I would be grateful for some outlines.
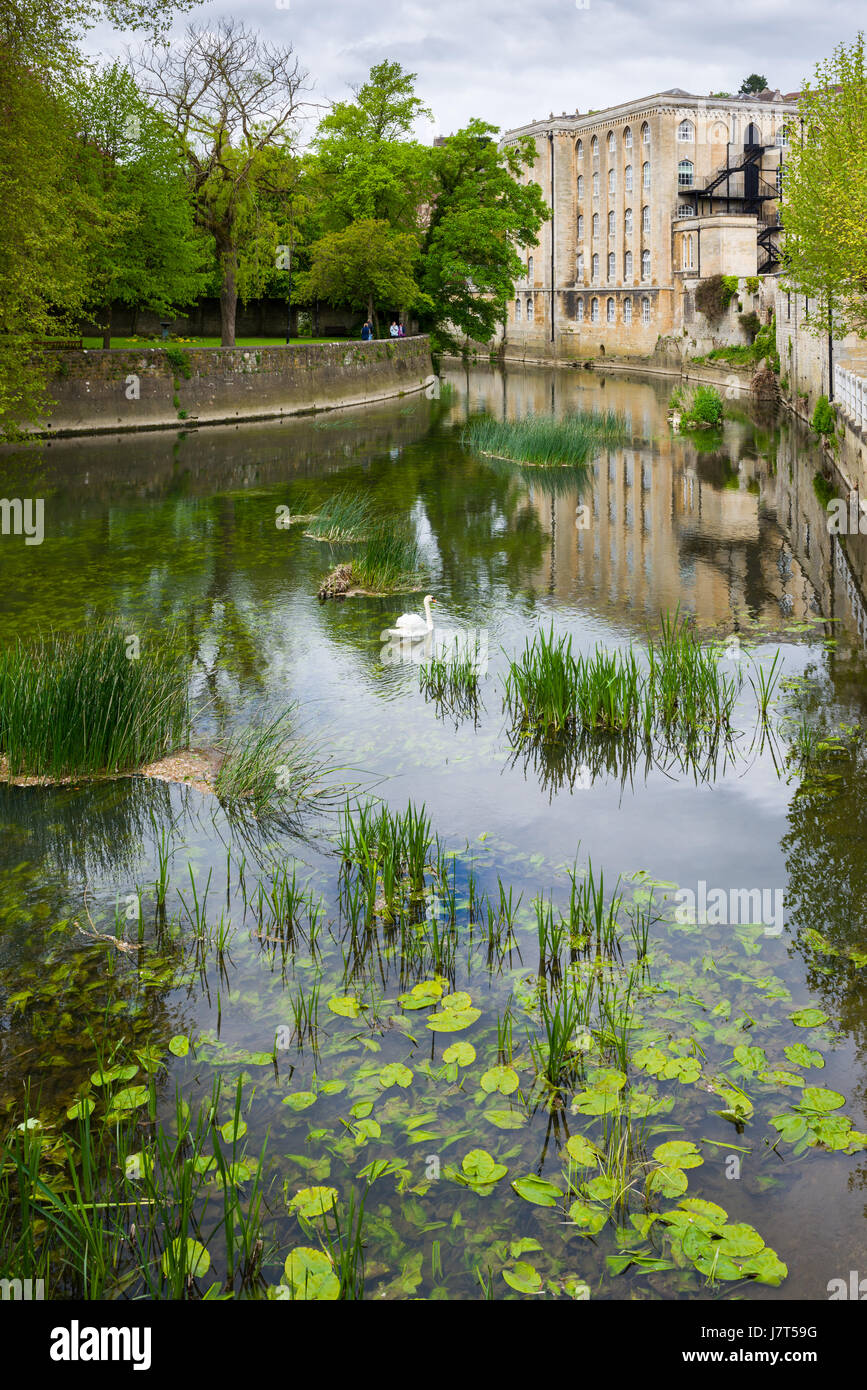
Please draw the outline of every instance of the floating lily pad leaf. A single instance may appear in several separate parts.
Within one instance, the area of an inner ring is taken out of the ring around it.
[[[651,1172],[647,1180],[647,1189],[651,1192],[657,1192],[668,1197],[674,1197],[679,1196],[688,1189],[688,1180],[685,1173],[679,1167],[667,1166],[661,1166]]]
[[[459,1066],[464,1067],[471,1064],[476,1059],[476,1051],[472,1044],[465,1041],[459,1041],[446,1048],[443,1053],[443,1060],[449,1064],[455,1063]]]
[[[118,1064],[103,1071],[98,1070],[91,1074],[90,1079],[93,1085],[98,1086],[106,1085],[112,1082],[130,1080],[137,1074],[139,1067],[135,1064],[122,1065]]]
[[[805,1087],[801,1095],[799,1108],[818,1113],[826,1113],[841,1108],[845,1103],[845,1096],[834,1090],[818,1087]]]
[[[603,1209],[581,1200],[576,1200],[569,1208],[569,1218],[585,1234],[594,1235],[601,1231],[608,1219],[608,1213]]]
[[[404,1064],[397,1062],[386,1065],[379,1074],[380,1084],[387,1089],[395,1085],[405,1089],[411,1085],[413,1078],[413,1071]]]
[[[299,1190],[289,1203],[289,1209],[306,1219],[312,1219],[323,1215],[335,1206],[338,1194],[336,1188],[324,1186],[315,1186]]]
[[[147,1103],[149,1096],[149,1087],[140,1085],[126,1088],[116,1093],[111,1099],[110,1105],[113,1112],[133,1110]]]
[[[372,1117],[366,1117],[357,1121],[353,1127],[355,1132],[356,1138],[367,1139],[381,1137],[381,1127],[378,1121]]]
[[[651,1074],[659,1074],[669,1059],[666,1054],[659,1047],[651,1046],[640,1049],[634,1056],[634,1062],[637,1067],[645,1070]]]
[[[509,1252],[512,1258],[518,1260],[522,1254],[537,1251],[541,1251],[543,1248],[539,1241],[529,1237],[522,1237],[510,1241],[509,1248]]]
[[[330,1080],[319,1083],[318,1087],[320,1094],[336,1094],[340,1093],[346,1089],[346,1082],[339,1080]]]
[[[685,1169],[701,1166],[704,1160],[700,1152],[694,1143],[686,1141],[668,1141],[656,1147],[653,1151],[653,1156],[656,1161],[664,1166]]]
[[[628,1098],[628,1107],[630,1115],[640,1118],[656,1113],[661,1113],[671,1110],[674,1105],[674,1096],[658,1097],[651,1092],[633,1088],[630,1092]]]
[[[804,1008],[787,1015],[797,1027],[810,1028],[818,1026],[828,1021],[828,1015],[823,1011],[813,1008]]]
[[[494,1108],[483,1112],[483,1118],[502,1130],[518,1130],[523,1128],[526,1122],[524,1116],[516,1111],[506,1109]]]
[[[353,1117],[358,1119],[365,1118],[371,1114],[373,1107],[372,1101],[360,1101],[352,1106],[350,1113]]]
[[[85,1097],[80,1099],[67,1109],[67,1118],[72,1120],[85,1117],[93,1112],[96,1103],[94,1099],[90,1097]]]
[[[234,1142],[244,1136],[247,1132],[247,1123],[238,1117],[237,1124],[234,1117],[233,1117],[220,1127],[220,1133],[223,1139],[228,1143]]]
[[[784,1052],[787,1059],[794,1064],[806,1067],[817,1068],[824,1068],[825,1060],[822,1053],[803,1044],[799,1043],[784,1048]]]
[[[192,1164],[194,1171],[201,1174],[205,1174],[216,1169],[218,1165],[216,1157],[200,1154],[193,1159]]]
[[[331,1258],[323,1251],[308,1247],[297,1247],[287,1255],[284,1268],[287,1284],[294,1298],[304,1301],[335,1301],[339,1299],[340,1289],[339,1281],[334,1272]]]
[[[289,1106],[296,1111],[302,1111],[308,1108],[314,1104],[317,1098],[316,1092],[312,1091],[300,1091],[289,1094],[282,1098],[282,1103]]]
[[[693,1261],[695,1268],[707,1278],[711,1280],[737,1280],[743,1277],[739,1266],[731,1259],[715,1249],[698,1257]]]
[[[526,1262],[518,1262],[512,1270],[506,1269],[502,1271],[504,1280],[511,1287],[522,1293],[535,1294],[542,1292],[542,1280],[540,1275],[532,1265]]]
[[[136,1152],[126,1156],[125,1163],[125,1177],[131,1181],[141,1181],[146,1171],[152,1171],[152,1163],[149,1156],[141,1152]]]
[[[743,1274],[755,1277],[758,1282],[778,1287],[788,1275],[788,1269],[786,1265],[772,1249],[765,1247],[757,1254],[741,1262],[741,1267]]]
[[[461,1011],[471,1007],[473,1002],[470,994],[465,991],[457,991],[442,998],[441,1007],[446,1010],[454,1010]]]
[[[751,1226],[745,1223],[725,1224],[720,1231],[719,1251],[724,1255],[735,1257],[751,1256],[756,1254],[764,1248],[765,1242],[756,1230]]]
[[[168,1046],[170,1052],[179,1058],[188,1055],[190,1048],[190,1040],[188,1036],[183,1034],[176,1034],[170,1040]]]
[[[504,1095],[508,1095],[514,1092],[519,1086],[519,1077],[511,1066],[499,1065],[491,1068],[483,1074],[480,1080],[480,1085],[485,1092],[490,1093],[497,1091]]]
[[[601,1174],[582,1184],[581,1189],[584,1194],[595,1201],[610,1201],[618,1195],[619,1185],[615,1179],[605,1174]]]
[[[597,1161],[599,1150],[592,1141],[581,1135],[574,1135],[567,1141],[566,1150],[572,1160],[580,1166],[593,1166]]]
[[[426,1021],[426,1026],[433,1031],[452,1032],[460,1031],[477,1021],[482,1012],[477,1008],[468,1007],[458,1010],[444,1009],[443,1011],[430,1016]]]
[[[774,1117],[769,1122],[776,1129],[787,1142],[794,1143],[801,1139],[807,1132],[806,1120],[800,1115],[793,1113]]]
[[[161,1267],[164,1274],[168,1275],[174,1270],[185,1268],[188,1275],[192,1277],[200,1277],[206,1273],[211,1263],[210,1256],[205,1246],[191,1237],[185,1239],[179,1235],[163,1253],[161,1260]]]
[[[788,1086],[803,1087],[805,1083],[802,1075],[778,1068],[768,1071],[759,1072],[759,1080],[767,1084],[773,1084],[779,1086]]]
[[[618,1092],[605,1093],[593,1091],[586,1091],[575,1096],[571,1107],[574,1114],[600,1115],[614,1112],[621,1108],[622,1101],[622,1095]]]
[[[728,1214],[722,1207],[715,1203],[702,1198],[686,1198],[678,1204],[680,1210],[685,1211],[700,1219],[720,1226],[728,1220]]]
[[[435,1004],[442,996],[442,986],[437,980],[419,982],[407,993],[398,996],[398,1002],[405,1010],[418,1010]]]
[[[740,1045],[734,1049],[734,1056],[736,1061],[747,1070],[754,1071],[767,1066],[767,1058],[763,1049],[755,1046]]]
[[[548,1207],[556,1207],[563,1201],[563,1191],[554,1184],[535,1175],[529,1175],[512,1181],[512,1188],[525,1200],[536,1205]]]
[[[476,1179],[485,1180],[496,1167],[496,1163],[493,1157],[486,1150],[478,1148],[472,1150],[464,1156],[461,1166],[464,1173],[469,1177]]]
[[[694,1083],[701,1074],[701,1066],[698,1059],[690,1057],[672,1058],[666,1061],[665,1065],[660,1073],[661,1079],[676,1079],[685,1084]]]
[[[361,1010],[359,1002],[355,996],[334,996],[328,1000],[328,1007],[330,1011],[339,1016],[355,1019],[359,1017]]]

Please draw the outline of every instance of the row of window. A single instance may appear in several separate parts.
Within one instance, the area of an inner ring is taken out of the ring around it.
[[[633,300],[628,296],[622,300],[622,316],[624,325],[631,325],[633,321]],[[640,301],[640,314],[641,322],[646,324],[651,321],[651,302],[649,297],[643,296]],[[594,295],[590,300],[589,322],[600,323],[600,299]],[[606,322],[611,323],[616,322],[616,300],[612,297],[608,297],[605,304]],[[578,298],[576,310],[576,321],[582,323],[585,319],[585,302],[583,297]],[[534,320],[534,309],[532,296],[526,299],[526,321],[531,324]],[[515,302],[515,323],[522,322],[522,302],[519,297]]]
[[[678,186],[691,188],[694,184],[694,162],[688,159],[684,159],[678,162]],[[634,189],[634,173],[632,165],[627,165],[624,172],[624,190],[631,193]],[[642,164],[642,189],[649,190],[651,186],[651,167],[649,161]],[[592,174],[591,194],[594,199],[600,196],[600,176],[598,171]],[[616,190],[616,171],[611,167],[608,171],[608,194],[613,195]],[[585,195],[585,179],[583,175],[577,175],[577,200],[582,200]]]
[[[681,143],[694,143],[696,138],[695,124],[690,119],[684,119],[677,125],[676,140]],[[789,126],[783,125],[775,132],[775,145],[779,148],[788,147],[790,139]],[[728,140],[728,128],[721,122],[714,133],[714,138],[720,142]],[[623,144],[626,149],[633,149],[633,135],[631,127],[625,127],[623,134]],[[641,127],[641,142],[645,147],[650,145],[650,129],[648,123],[644,122]],[[607,138],[607,148],[610,155],[616,154],[616,137],[614,131],[609,131]],[[747,143],[760,143],[755,125],[749,125],[747,135]],[[600,144],[598,136],[594,135],[590,143],[591,155],[594,159],[598,158]],[[584,158],[584,141],[579,138],[576,143],[576,156],[579,160]]]
[[[651,267],[651,258],[649,249],[644,249],[641,254],[641,281],[646,281],[650,279]],[[629,282],[633,276],[633,254],[628,249],[624,254],[624,279]],[[599,281],[600,275],[600,257],[598,253],[594,253],[591,258],[591,278],[594,283]],[[616,260],[615,253],[611,252],[607,258],[607,278],[609,282],[614,281],[616,274]],[[581,280],[584,275],[585,263],[583,251],[579,251],[577,256],[576,271],[576,279]]]
[[[650,208],[646,204],[641,211],[641,229],[643,234],[650,234]],[[624,233],[627,237],[633,234],[633,211],[630,207],[624,211]],[[593,213],[591,221],[591,235],[593,240],[599,239],[600,231],[600,213]],[[616,216],[614,211],[609,211],[607,218],[608,236],[613,237],[616,233]],[[577,219],[577,238],[580,242],[585,237],[585,219],[583,214],[579,213]]]

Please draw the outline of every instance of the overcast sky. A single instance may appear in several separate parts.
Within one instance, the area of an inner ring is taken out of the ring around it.
[[[556,113],[602,107],[676,86],[701,95],[714,90],[736,91],[744,77],[755,70],[767,76],[770,87],[791,92],[838,43],[855,37],[859,7],[848,0],[617,0],[439,0],[434,4],[408,0],[264,0],[212,0],[193,11],[175,27],[233,14],[277,42],[291,43],[314,84],[314,99],[323,102],[346,97],[374,63],[389,58],[418,74],[418,92],[434,112],[436,125],[418,128],[420,139],[455,130],[475,115],[505,129]],[[127,39],[102,26],[90,33],[87,46],[92,53],[122,54]]]

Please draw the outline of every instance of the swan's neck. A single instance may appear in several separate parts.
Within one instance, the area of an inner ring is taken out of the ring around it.
[[[424,602],[424,607],[428,632],[433,630],[433,620],[431,610],[431,601],[429,596],[426,596]]]

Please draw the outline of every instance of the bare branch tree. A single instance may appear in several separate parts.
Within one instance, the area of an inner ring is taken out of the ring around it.
[[[223,19],[214,27],[189,25],[182,46],[150,45],[132,59],[140,87],[176,129],[187,159],[198,222],[214,237],[221,274],[221,325],[223,346],[234,346],[238,288],[238,221],[243,200],[250,195],[261,169],[264,151],[287,145],[296,130],[308,75],[300,66],[292,48],[268,43],[235,19]]]

